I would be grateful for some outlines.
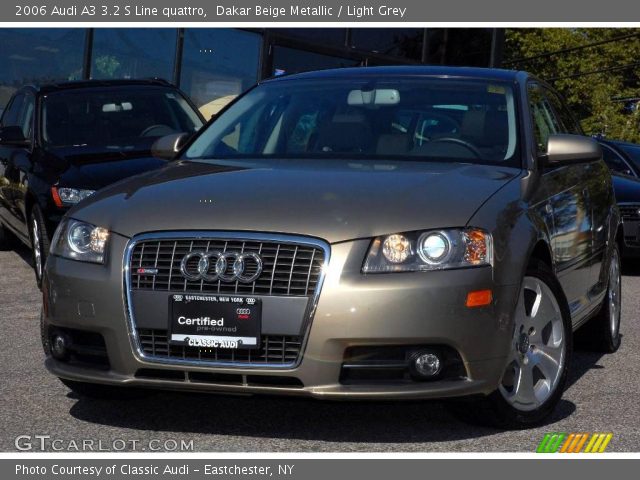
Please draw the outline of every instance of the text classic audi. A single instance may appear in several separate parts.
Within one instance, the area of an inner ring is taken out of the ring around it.
[[[527,73],[496,70],[419,67],[384,67],[313,72],[267,80],[240,97],[182,149],[168,166],[104,188],[71,210],[55,234],[45,272],[42,332],[47,368],[78,394],[124,396],[143,387],[219,392],[303,395],[330,400],[455,398],[451,405],[466,417],[510,427],[533,425],[549,415],[562,395],[570,366],[573,331],[585,325],[585,336],[601,351],[614,352],[620,344],[620,262],[616,239],[621,230],[610,177],[598,144],[582,133],[556,93]],[[175,135],[158,140],[156,151],[168,155],[180,139]]]

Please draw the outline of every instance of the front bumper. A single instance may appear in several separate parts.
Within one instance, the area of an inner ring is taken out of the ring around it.
[[[48,260],[44,291],[43,328],[45,338],[52,329],[60,328],[98,333],[103,337],[110,367],[102,369],[59,361],[48,356],[46,366],[54,375],[76,381],[155,388],[253,394],[258,393],[300,395],[331,399],[422,399],[487,394],[495,390],[503,373],[512,335],[512,316],[518,296],[519,285],[495,285],[491,268],[466,269],[431,272],[361,275],[361,265],[369,245],[368,239],[332,245],[330,261],[299,362],[288,368],[232,367],[157,363],[139,355],[128,325],[122,260],[128,239],[113,234],[110,249],[110,259],[105,266],[77,262],[53,256]],[[340,380],[346,349],[358,346],[417,346],[442,345],[460,354],[465,374],[457,378],[421,382],[367,381],[350,384]],[[465,308],[466,295],[470,290],[492,289],[495,299],[490,306],[478,308]]]

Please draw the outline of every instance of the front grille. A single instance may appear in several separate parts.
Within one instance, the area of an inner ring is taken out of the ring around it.
[[[312,246],[277,242],[244,241],[213,239],[172,239],[144,240],[137,243],[132,252],[130,263],[130,284],[132,290],[145,290],[183,292],[227,293],[257,295],[298,296],[311,296],[316,290],[325,259],[323,250]],[[192,281],[185,278],[179,269],[184,256],[194,250],[202,250],[245,253],[252,252],[256,253],[261,257],[263,264],[263,272],[253,283],[245,284],[238,282],[209,282],[202,280]],[[154,275],[138,273],[138,269],[158,269]]]
[[[619,205],[620,213],[623,220],[640,220],[640,204],[627,204],[623,205]]]
[[[301,351],[302,338],[297,336],[285,336],[263,335],[261,348],[254,350],[202,348],[168,344],[168,330],[156,329],[137,329],[141,349],[145,355],[160,359],[165,358],[173,360],[190,360],[221,363],[237,363],[257,365],[261,364],[278,364],[285,365],[295,363]]]

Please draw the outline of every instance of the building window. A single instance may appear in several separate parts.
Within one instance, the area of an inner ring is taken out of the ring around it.
[[[70,80],[76,80],[82,77],[83,54],[86,29],[21,29],[11,29],[0,29],[0,110],[4,107],[15,90],[25,84],[39,84]]]
[[[276,46],[273,51],[273,75],[280,75],[313,70],[359,66],[362,61],[345,58],[314,53],[308,51],[290,48],[286,47]]]
[[[466,66],[476,66],[485,67],[489,65],[491,56],[491,50],[493,29],[487,28],[452,28],[447,31],[444,48],[446,48],[445,63],[449,65]]]
[[[424,29],[418,28],[405,28],[399,29],[387,28],[383,29],[371,28],[355,28],[351,30],[351,47],[361,50],[418,61],[422,59],[422,50]]]
[[[216,113],[230,101],[257,82],[262,38],[259,34],[231,29],[188,29],[185,33],[180,86],[192,99],[206,118]]]
[[[101,79],[122,78],[147,78],[156,77],[171,81],[173,76],[173,70],[175,54],[177,29],[128,29],[118,28],[116,29],[95,29],[94,34],[91,73],[91,78]]]
[[[327,45],[345,47],[346,29],[336,28],[278,28],[269,30],[273,33],[300,40],[321,45]]]

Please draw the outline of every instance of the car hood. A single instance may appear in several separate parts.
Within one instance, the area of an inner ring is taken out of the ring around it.
[[[142,232],[174,230],[221,230],[275,232],[313,236],[334,242],[398,232],[431,228],[464,226],[479,207],[495,192],[519,174],[520,170],[506,167],[445,163],[405,162],[310,161],[272,161],[216,162],[174,162],[165,168],[118,183],[99,192],[71,211],[69,216],[102,226],[129,237]]]
[[[640,179],[622,175],[613,174],[612,177],[617,203],[640,203]]]
[[[58,182],[59,186],[73,187],[93,190],[97,190],[118,181],[141,173],[160,168],[166,165],[166,161],[151,156],[149,149],[140,149],[119,151],[107,148],[76,147],[54,148],[50,154],[56,157],[57,162],[64,171]]]

